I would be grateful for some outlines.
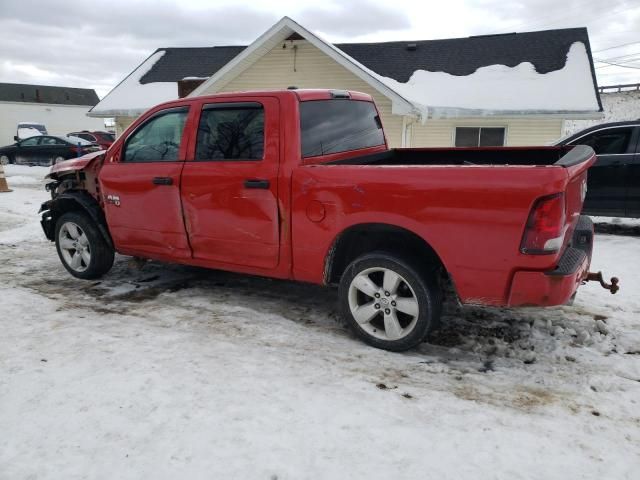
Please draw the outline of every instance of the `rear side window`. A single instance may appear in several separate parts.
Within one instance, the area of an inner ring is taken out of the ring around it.
[[[44,136],[42,137],[41,138],[40,145],[65,145],[64,141],[55,137],[48,137]]]
[[[264,152],[264,107],[258,103],[249,102],[234,104],[210,104],[203,107],[198,129],[195,158],[200,161],[215,160],[262,160]]]
[[[186,118],[188,111],[187,107],[168,110],[152,117],[128,138],[125,147],[124,162],[148,162],[177,161]]]
[[[377,146],[384,144],[384,136],[380,119],[373,103],[369,102],[338,99],[329,100],[307,101],[300,104],[302,157],[309,157],[353,150]]]
[[[592,133],[572,143],[575,144],[587,145],[593,148],[596,154],[622,154],[627,153],[632,133],[632,128],[623,128],[619,129],[609,129]]]

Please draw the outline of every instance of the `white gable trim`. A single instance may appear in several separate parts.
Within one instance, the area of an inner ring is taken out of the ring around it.
[[[296,33],[303,37],[310,43],[386,97],[392,101],[392,113],[403,115],[416,113],[415,106],[409,101],[378,79],[374,73],[366,67],[331,44],[323,40],[288,17],[284,17],[263,34],[244,50],[201,85],[188,95],[190,97],[202,95],[206,91],[216,91],[241,73],[248,68],[256,61],[288,38],[291,34]]]

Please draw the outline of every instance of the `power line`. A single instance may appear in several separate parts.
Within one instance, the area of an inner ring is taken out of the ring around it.
[[[605,51],[622,47],[626,46],[633,45],[640,43],[640,41],[636,41],[632,42],[616,45],[592,52],[593,53],[597,53]]]
[[[614,63],[603,61],[599,61],[599,62],[608,64],[606,65],[609,66],[614,66],[624,68],[636,69],[640,70],[640,67],[626,65]],[[607,68],[605,67],[596,67],[599,68]]]
[[[597,22],[610,16],[616,14],[620,14],[632,9],[639,8],[636,6],[628,6],[623,3],[619,7],[599,15],[595,18],[589,22],[585,21],[579,20],[579,23],[592,23]],[[550,22],[534,22],[527,27],[527,29],[536,28],[536,29],[547,28],[553,25],[575,19],[575,16],[569,15],[570,16],[565,15]],[[584,10],[584,5],[581,5],[581,10],[585,11]]]
[[[635,52],[627,54],[618,56],[610,57],[606,57],[602,58],[602,60],[609,61],[619,61],[625,59],[626,59],[640,55],[640,52]],[[600,59],[598,58],[594,58],[594,60],[599,61]],[[619,63],[623,63],[625,62],[621,62]]]
[[[552,14],[544,15],[530,23],[527,20],[518,22],[513,28],[524,30],[525,29],[536,28],[536,25],[539,25],[547,23],[550,21],[558,21],[558,15],[554,13]],[[584,12],[585,8],[585,2],[580,3],[582,4],[577,5],[573,5],[569,8],[564,7],[562,19],[568,19],[574,17],[573,11],[577,11]],[[595,0],[589,3],[592,4],[596,4],[601,5],[601,0]]]

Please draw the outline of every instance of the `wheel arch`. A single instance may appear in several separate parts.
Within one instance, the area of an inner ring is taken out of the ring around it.
[[[334,240],[325,258],[324,275],[324,283],[329,284],[337,283],[348,265],[356,258],[366,253],[376,251],[385,251],[391,253],[396,253],[405,257],[411,257],[425,259],[423,266],[431,266],[441,270],[448,275],[445,264],[432,246],[422,237],[416,233],[406,228],[391,224],[381,223],[362,223],[350,226],[338,234]]]
[[[68,212],[75,211],[84,212],[93,220],[104,239],[110,247],[114,247],[113,241],[109,231],[104,213],[97,201],[87,193],[80,191],[68,191],[59,195],[48,203],[48,212],[44,213],[42,223],[46,235],[49,240],[54,241],[54,231],[58,218]]]

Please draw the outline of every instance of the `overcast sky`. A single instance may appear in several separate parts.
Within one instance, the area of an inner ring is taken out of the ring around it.
[[[304,0],[252,0],[246,3],[223,0],[112,0],[97,2],[86,0],[0,0],[0,82],[28,83],[96,88],[100,98],[158,47],[229,45],[247,45],[286,14],[331,42],[348,42],[448,38],[496,33],[529,31],[568,27],[588,26],[594,58],[610,63],[595,63],[599,85],[640,82],[640,0],[449,0],[442,2],[403,0],[308,1]]]

